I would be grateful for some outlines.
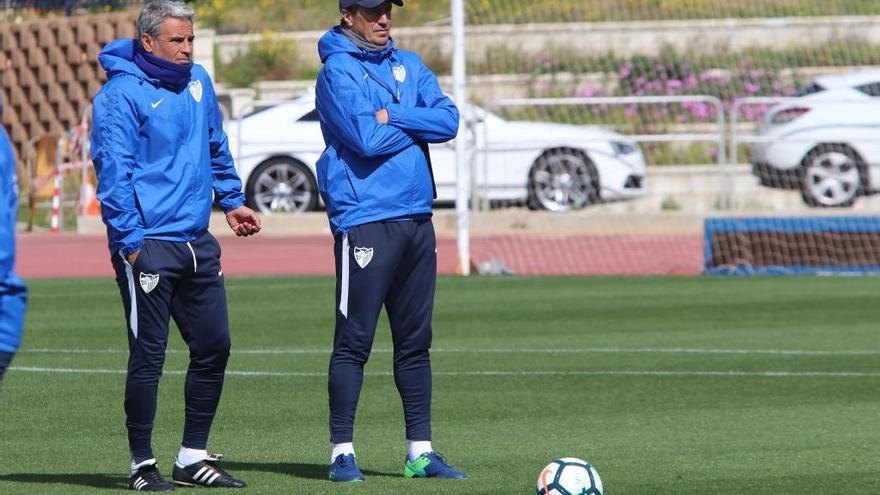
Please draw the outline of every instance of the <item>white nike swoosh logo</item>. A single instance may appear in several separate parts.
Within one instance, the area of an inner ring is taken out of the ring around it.
[[[154,103],[151,103],[152,108],[155,109],[164,101],[164,98],[161,99]]]
[[[223,274],[223,270],[221,269],[220,271],[219,269],[218,276],[222,276]]]

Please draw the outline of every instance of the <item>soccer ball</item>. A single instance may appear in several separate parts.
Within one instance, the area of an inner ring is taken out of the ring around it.
[[[547,465],[542,471],[537,481],[537,495],[603,495],[602,481],[594,468],[583,460],[571,457],[558,459]]]

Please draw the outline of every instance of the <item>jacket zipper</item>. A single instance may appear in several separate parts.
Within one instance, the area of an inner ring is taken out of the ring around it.
[[[371,67],[367,66],[365,63],[361,62],[361,65],[370,78],[389,92],[394,100],[395,104],[400,102],[400,92],[399,88],[395,91],[383,80],[378,76],[374,72]],[[388,60],[389,65],[392,63]]]

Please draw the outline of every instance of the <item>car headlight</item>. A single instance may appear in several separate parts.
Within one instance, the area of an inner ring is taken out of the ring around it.
[[[615,153],[622,155],[634,153],[637,149],[635,145],[627,142],[617,141],[611,141],[610,143]]]

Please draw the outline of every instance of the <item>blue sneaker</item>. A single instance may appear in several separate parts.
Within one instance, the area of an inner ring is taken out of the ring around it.
[[[329,475],[330,480],[338,482],[362,482],[366,480],[356,464],[355,456],[351,454],[346,455],[338,455],[334,460],[330,466]]]
[[[404,468],[404,477],[409,478],[436,478],[459,479],[467,479],[467,474],[452,468],[441,454],[434,452],[429,452],[412,461],[406,458]]]

